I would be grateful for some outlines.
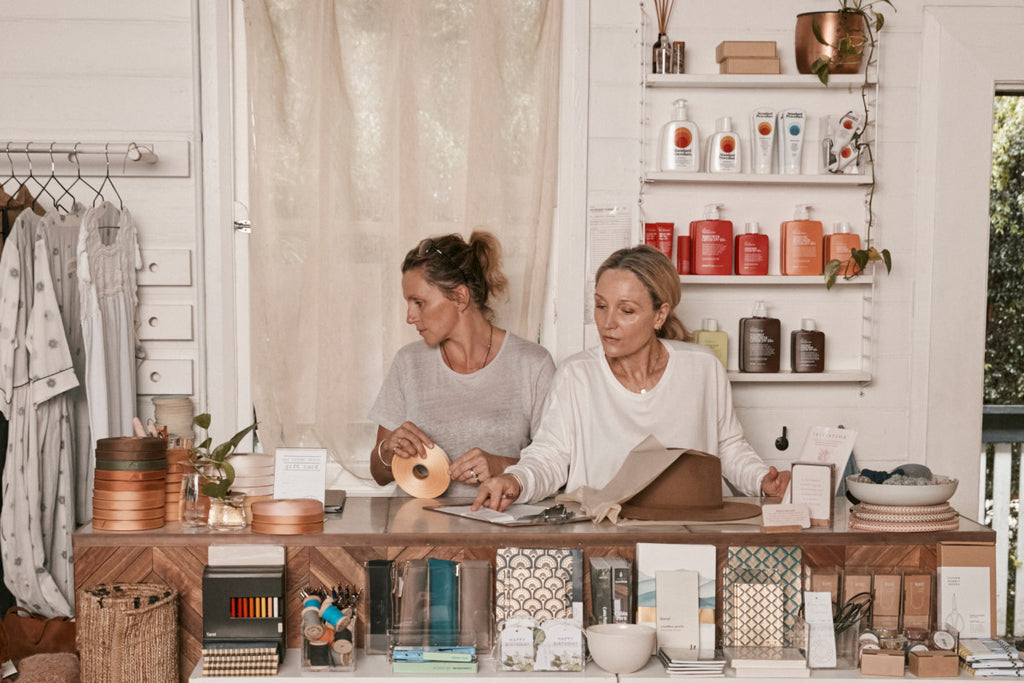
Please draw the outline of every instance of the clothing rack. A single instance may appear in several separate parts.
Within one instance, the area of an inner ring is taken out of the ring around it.
[[[14,155],[66,155],[68,162],[77,163],[79,155],[104,155],[108,161],[114,159],[140,163],[155,164],[160,160],[152,144],[95,142],[53,142],[11,141],[9,142],[0,142],[0,150],[9,156]]]

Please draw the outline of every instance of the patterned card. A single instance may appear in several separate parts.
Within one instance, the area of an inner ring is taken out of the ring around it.
[[[750,572],[746,570],[730,573],[731,596],[729,603],[729,629],[723,624],[723,631],[728,630],[728,645],[735,647],[764,647],[781,648],[784,639],[783,616],[784,591],[778,572]]]
[[[802,549],[794,546],[741,546],[729,548],[726,567],[723,573],[723,586],[722,591],[723,609],[730,614],[723,614],[722,639],[724,644],[731,644],[731,632],[733,625],[731,610],[732,602],[732,580],[738,576],[737,572],[744,570],[754,572],[777,572],[781,582],[783,593],[783,647],[796,647],[803,641],[800,625],[802,602]]]
[[[561,548],[498,548],[496,560],[496,621],[500,629],[505,619],[515,616],[531,616],[539,623],[551,618],[572,618],[572,590],[573,560],[571,549]]]

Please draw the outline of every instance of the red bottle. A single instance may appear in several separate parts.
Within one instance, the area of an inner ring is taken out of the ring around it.
[[[704,220],[690,222],[690,238],[692,253],[691,267],[694,275],[731,275],[733,256],[733,223],[719,218],[719,204],[710,204],[705,207]]]
[[[768,262],[769,240],[768,236],[760,233],[759,224],[755,222],[747,222],[745,232],[735,237],[735,275],[768,275]]]

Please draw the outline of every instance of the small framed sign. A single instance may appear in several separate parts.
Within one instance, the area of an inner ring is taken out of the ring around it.
[[[789,489],[792,491],[792,503],[808,505],[811,526],[833,527],[833,499],[835,468],[832,463],[818,463],[794,462],[791,467],[792,477]]]

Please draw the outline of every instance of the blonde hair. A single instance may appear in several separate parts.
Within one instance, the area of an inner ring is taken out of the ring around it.
[[[424,239],[404,257],[401,269],[403,274],[412,269],[421,268],[427,282],[439,288],[449,296],[460,285],[466,286],[473,301],[488,321],[493,321],[494,314],[489,302],[495,297],[505,293],[509,283],[501,268],[501,246],[496,236],[487,231],[478,230],[472,232],[467,243],[458,233]]]
[[[684,341],[690,341],[692,337],[674,311],[681,299],[681,287],[678,275],[673,264],[662,252],[648,245],[638,246],[620,249],[609,256],[599,268],[596,274],[596,283],[607,270],[625,270],[635,275],[649,293],[655,312],[666,302],[669,308],[668,315],[663,325],[655,331],[656,337]]]

